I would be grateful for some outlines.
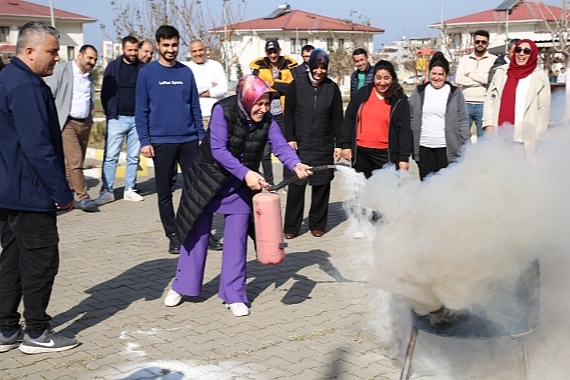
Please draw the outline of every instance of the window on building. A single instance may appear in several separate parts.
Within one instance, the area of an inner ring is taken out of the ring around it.
[[[10,28],[5,26],[0,26],[0,42],[10,42]]]
[[[333,39],[331,38],[327,38],[326,41],[327,50],[329,51],[333,49],[334,45],[333,43]]]
[[[67,61],[69,62],[74,60],[75,58],[75,47],[73,46],[68,46],[67,49]]]
[[[301,54],[301,50],[303,46],[307,45],[308,41],[307,39],[298,39],[292,38],[291,41],[291,45],[290,43],[291,49],[290,54]]]
[[[345,46],[345,39],[338,39],[338,50],[340,51],[344,50]]]

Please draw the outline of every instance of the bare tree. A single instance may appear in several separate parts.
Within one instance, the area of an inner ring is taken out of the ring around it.
[[[190,43],[193,39],[201,39],[207,47],[209,57],[218,61],[235,62],[236,58],[236,53],[232,51],[230,41],[233,31],[231,25],[238,23],[243,19],[247,0],[223,0],[224,15],[218,15],[213,13],[205,1],[197,0],[110,0],[114,14],[113,24],[115,37],[111,37],[110,33],[106,29],[105,25],[100,25],[108,38],[119,41],[123,36],[132,35],[140,39],[149,40],[154,40],[154,33],[159,26],[167,24],[177,28],[181,36],[181,48],[180,57],[184,57]],[[224,29],[224,25],[228,26],[224,34],[208,32],[217,29]]]
[[[366,16],[360,15],[355,11],[351,11],[348,19],[341,20],[346,23],[348,31],[337,32],[329,31],[327,42],[327,51],[329,52],[331,63],[329,69],[329,75],[333,78],[335,78],[341,87],[344,83],[344,79],[354,71],[354,64],[352,56],[352,52],[358,48],[366,48],[370,36],[370,32],[360,30],[362,25],[369,27],[371,24],[370,19]]]

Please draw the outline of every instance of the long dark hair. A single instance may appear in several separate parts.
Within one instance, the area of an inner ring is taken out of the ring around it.
[[[450,66],[448,60],[447,60],[442,52],[436,52],[432,57],[430,60],[429,65],[429,71],[431,72],[432,68],[437,67],[441,67],[444,71],[445,75],[448,75]]]
[[[384,98],[387,104],[391,104],[403,94],[404,92],[400,84],[399,84],[397,75],[395,71],[394,67],[391,62],[384,60],[379,60],[374,66],[374,76],[380,70],[387,70],[392,78],[392,83],[389,89],[385,92]]]

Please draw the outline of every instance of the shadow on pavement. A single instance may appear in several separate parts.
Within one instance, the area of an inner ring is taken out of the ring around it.
[[[282,286],[291,279],[295,281],[287,290],[283,297],[281,302],[285,304],[296,304],[301,303],[310,298],[310,295],[315,286],[320,283],[351,282],[355,282],[345,278],[329,260],[330,255],[328,252],[320,250],[312,250],[308,252],[298,252],[286,254],[284,262],[274,266],[268,266],[260,264],[257,260],[250,260],[247,264],[248,279],[253,279],[247,283],[247,294],[251,304],[264,291],[272,286],[277,289]],[[213,296],[217,295],[219,287],[219,275],[203,285],[202,294],[198,297],[185,297],[185,301],[196,302],[201,302]],[[332,278],[330,281],[317,281],[306,276],[299,274],[302,269],[316,264],[321,270]]]
[[[85,291],[90,296],[69,310],[54,317],[52,322],[54,326],[60,326],[71,320],[76,319],[64,330],[71,331],[75,334],[100,323],[115,315],[119,311],[127,309],[134,302],[140,300],[152,301],[161,298],[164,291],[172,279],[177,263],[177,258],[162,258],[141,263],[127,270],[116,277],[101,283]]]

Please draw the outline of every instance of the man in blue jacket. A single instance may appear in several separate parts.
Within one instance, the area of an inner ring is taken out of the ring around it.
[[[0,74],[0,239],[2,250],[0,257],[0,353],[18,347],[23,352],[29,354],[67,350],[79,345],[77,340],[60,336],[51,329],[49,323],[51,318],[46,312],[59,262],[58,243],[59,239],[56,221],[56,211],[73,209],[73,197],[66,179],[64,158],[58,117],[52,93],[42,78],[51,75],[59,58],[59,34],[56,29],[42,22],[34,21],[24,25],[20,30],[17,42],[16,55],[11,62]],[[23,298],[24,306],[25,333],[21,328],[18,307]]]
[[[108,64],[105,70],[101,91],[101,101],[107,120],[107,127],[104,160],[102,170],[102,188],[100,196],[95,201],[96,205],[100,205],[114,201],[114,184],[121,151],[125,138],[127,143],[125,188],[122,199],[129,201],[143,201],[143,197],[135,192],[135,187],[140,155],[140,144],[135,125],[135,94],[138,75],[140,70],[145,64],[138,59],[138,40],[132,36],[127,36],[122,39],[123,54]]]
[[[169,239],[169,253],[176,254],[180,253],[180,243],[175,234],[175,214],[172,199],[173,174],[179,165],[183,172],[187,171],[197,154],[199,145],[205,136],[197,88],[191,69],[176,60],[179,48],[179,34],[176,28],[164,24],[156,30],[156,43],[159,54],[159,59],[148,64],[140,70],[136,88],[136,100],[135,123],[141,146],[141,155],[154,160],[155,180],[160,218],[166,235]]]

